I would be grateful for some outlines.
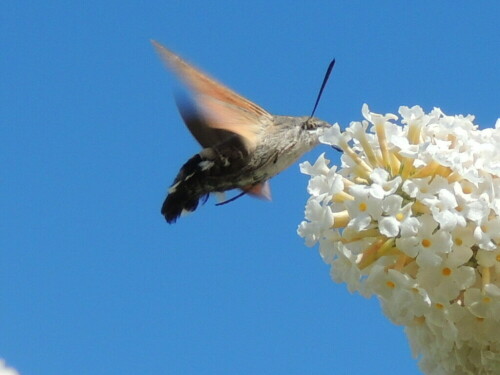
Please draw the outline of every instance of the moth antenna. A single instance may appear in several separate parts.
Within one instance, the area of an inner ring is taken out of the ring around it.
[[[241,192],[241,193],[229,199],[222,202],[217,203],[216,206],[219,206],[224,205],[233,201],[241,197],[247,193],[244,191]]]
[[[314,106],[312,112],[310,116],[310,118],[312,118],[315,112],[321,97],[324,89],[328,80],[335,63],[335,59],[333,59],[330,63],[325,74],[322,84],[320,89]]]

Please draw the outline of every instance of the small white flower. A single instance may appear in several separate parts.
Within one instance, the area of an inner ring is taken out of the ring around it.
[[[299,226],[297,231],[299,235],[305,238],[307,246],[313,246],[333,224],[333,214],[329,206],[325,206],[321,205],[321,197],[317,198],[310,198],[306,206],[305,214],[307,221],[303,221]]]
[[[500,315],[497,313],[500,308],[500,291],[498,287],[488,283],[488,287],[483,290],[476,288],[471,288],[465,291],[464,296],[464,302],[469,311],[475,316],[481,318],[488,318],[500,323]]]
[[[364,118],[375,125],[379,124],[383,124],[384,125],[391,120],[397,120],[397,116],[393,114],[386,114],[385,116],[378,114],[370,112],[367,104],[363,104],[362,109],[362,114]]]
[[[324,131],[322,135],[320,135],[319,140],[322,143],[335,146],[339,146],[343,144],[348,142],[349,140],[348,136],[340,131],[340,128],[338,124],[335,124],[330,127]]]
[[[451,233],[437,229],[437,224],[430,215],[422,215],[420,218],[420,227],[416,236],[412,237],[400,238],[396,240],[396,244],[400,250],[401,250],[411,257],[416,258],[416,261],[419,266],[436,266],[440,265],[444,255],[445,254],[450,252],[452,247]]]
[[[376,168],[370,173],[370,178],[373,182],[370,186],[366,188],[370,196],[376,199],[382,199],[386,196],[393,194],[397,190],[401,183],[401,179],[399,176],[393,179],[389,179],[390,177],[389,173],[385,170],[381,168]]]
[[[443,189],[447,189],[449,184],[447,180],[443,177],[439,176],[430,177],[407,180],[403,183],[403,191],[412,197],[425,204],[431,205],[437,200],[436,194]]]
[[[365,291],[364,285],[362,282],[362,273],[356,265],[356,261],[357,257],[353,254],[345,247],[339,244],[338,248],[337,255],[330,264],[331,264],[331,276],[334,281],[339,282],[345,282],[347,285],[350,292],[358,291],[363,294]]]
[[[500,217],[495,217],[490,219],[489,217],[484,217],[474,231],[474,236],[477,241],[479,246],[483,249],[488,250],[492,250],[496,249],[496,244],[500,238]]]
[[[415,124],[420,126],[424,126],[428,124],[431,116],[425,114],[423,110],[420,106],[406,107],[408,106],[401,106],[397,112],[402,116],[401,123],[410,125]]]
[[[417,274],[417,280],[424,289],[428,290],[432,298],[436,300],[441,300],[448,301],[456,299],[462,291],[473,285],[475,278],[475,272],[472,267],[464,266],[454,266],[445,261],[441,265],[432,267],[421,267]]]
[[[390,141],[393,145],[399,149],[399,153],[403,156],[408,158],[417,159],[422,150],[422,145],[411,144],[407,138],[395,136],[390,139]]]
[[[379,227],[380,233],[388,237],[395,237],[400,234],[403,237],[415,236],[417,234],[420,224],[419,220],[411,215],[411,209],[412,203],[409,203],[402,207],[403,199],[400,195],[391,195],[383,199],[382,206],[385,215],[379,220]]]
[[[311,175],[309,176],[327,175],[330,170],[329,166],[330,160],[325,158],[325,153],[322,153],[318,158],[312,166],[308,161],[306,161],[300,164],[300,171],[304,174]]]
[[[381,199],[373,197],[370,193],[369,189],[355,185],[349,189],[349,193],[353,196],[353,200],[345,202],[345,206],[349,213],[351,218],[362,217],[369,217],[376,220],[382,215]]]
[[[312,177],[309,181],[307,191],[313,196],[317,197],[326,193],[327,199],[331,199],[332,196],[341,192],[344,190],[344,185],[343,178],[339,175],[335,173],[335,169],[332,169],[328,174],[324,175],[317,175]],[[332,178],[329,174],[333,174]]]
[[[475,240],[473,236],[473,226],[469,224],[469,225],[463,228],[457,228],[453,231],[451,233],[453,245],[451,251],[448,255],[447,261],[448,261],[450,265],[456,267],[464,264],[470,260],[473,255],[472,247],[475,243]]]
[[[411,324],[417,318],[424,316],[429,310],[431,305],[431,301],[425,290],[418,285],[416,281],[407,275],[391,269],[387,271],[382,266],[376,265],[371,269],[366,281],[368,291],[377,295],[381,301],[385,314],[396,324]]]
[[[454,229],[458,226],[463,227],[466,225],[466,218],[457,210],[458,204],[456,198],[450,190],[446,189],[440,189],[437,195],[437,199],[428,204],[434,218],[439,224],[441,230],[450,231]]]
[[[490,251],[478,249],[476,256],[476,260],[479,265],[485,267],[494,267],[499,269],[496,271],[500,271],[500,249],[498,249]]]

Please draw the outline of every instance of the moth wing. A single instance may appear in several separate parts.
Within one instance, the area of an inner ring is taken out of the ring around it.
[[[226,142],[236,137],[241,138],[238,135],[226,130],[210,127],[209,122],[206,116],[192,99],[184,96],[176,95],[177,106],[183,120],[193,136],[203,148],[211,147],[218,144]]]
[[[157,42],[151,41],[161,57],[180,77],[193,91],[195,95],[195,101],[201,112],[195,116],[179,107],[184,119],[188,118],[189,122],[185,120],[188,127],[200,144],[205,147],[214,144],[206,145],[221,134],[216,135],[209,129],[217,129],[227,131],[240,136],[248,149],[256,146],[258,136],[263,126],[272,124],[272,115],[259,106],[236,93],[203,73]]]

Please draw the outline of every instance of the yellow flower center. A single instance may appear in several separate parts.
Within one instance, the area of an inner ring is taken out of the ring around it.
[[[430,247],[432,244],[431,240],[427,239],[423,239],[421,242],[422,246],[426,248]]]
[[[472,188],[469,186],[467,186],[463,188],[463,193],[467,194],[471,194],[472,192]]]
[[[450,268],[446,267],[442,269],[442,272],[443,276],[450,276],[452,272],[452,270]]]

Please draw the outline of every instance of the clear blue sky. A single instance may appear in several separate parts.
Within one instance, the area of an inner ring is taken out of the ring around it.
[[[437,105],[449,114],[475,114],[481,126],[493,126],[499,114],[500,3],[496,1],[329,1],[288,2],[284,1],[92,1],[78,2],[6,0],[0,6],[1,77],[0,88],[0,208],[0,355],[24,375],[90,374],[419,374],[402,329],[387,322],[375,299],[367,300],[332,282],[316,248],[306,248],[296,233],[307,197],[307,180],[296,165],[272,180],[273,203],[244,197],[224,207],[215,207],[213,198],[196,212],[169,227],[159,212],[166,190],[183,162],[200,150],[180,119],[171,95],[176,82],[155,53],[148,39],[156,39],[274,114],[309,115],[328,61],[334,56],[338,61],[317,112],[318,117],[343,125],[361,118],[361,107],[366,101],[375,112],[396,112],[400,105],[422,105],[427,112]],[[329,148],[319,147],[302,160],[315,160],[321,151],[338,163],[338,155]]]

